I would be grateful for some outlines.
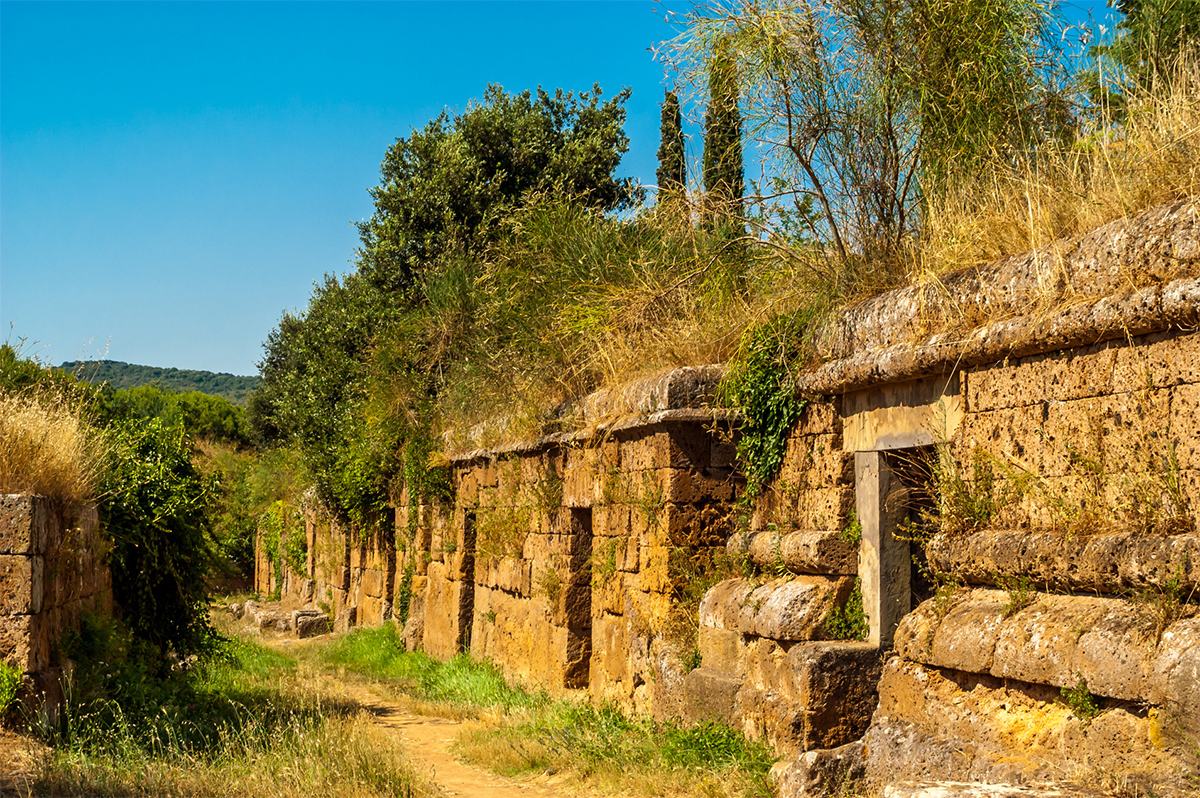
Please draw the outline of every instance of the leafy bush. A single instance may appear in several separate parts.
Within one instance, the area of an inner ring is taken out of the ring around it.
[[[212,556],[207,537],[215,493],[213,481],[200,473],[193,464],[191,447],[181,428],[171,428],[158,419],[143,422],[125,421],[116,423],[109,466],[101,482],[100,518],[113,543],[108,558],[112,573],[114,596],[132,633],[166,651],[172,647],[182,655],[200,650],[208,637],[205,577],[209,570]]]
[[[853,589],[844,604],[834,607],[827,617],[824,626],[825,633],[833,640],[852,640],[861,641],[866,640],[870,630],[869,623],[864,610],[861,586],[861,579],[856,577]]]

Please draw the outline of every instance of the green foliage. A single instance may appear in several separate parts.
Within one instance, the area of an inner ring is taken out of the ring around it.
[[[586,198],[589,205],[605,210],[627,208],[640,194],[630,179],[613,178],[614,171],[629,142],[622,129],[629,89],[602,103],[599,85],[590,92],[527,92],[511,95],[494,83],[485,90],[483,101],[454,116],[445,111],[422,129],[396,141],[383,160],[380,185],[372,191],[376,213],[359,227],[363,245],[360,272],[385,291],[407,293],[419,288],[428,272],[446,267],[445,259],[476,253],[497,234],[501,220],[531,194],[547,191]]]
[[[722,82],[724,73],[737,74],[746,125],[761,146],[764,171],[772,175],[771,207],[760,221],[772,235],[786,232],[782,208],[790,204],[808,239],[820,243],[825,274],[857,283],[857,290],[879,290],[902,277],[919,227],[922,202],[937,188],[938,178],[959,162],[1005,161],[1025,150],[1029,137],[1042,134],[1033,121],[1055,93],[1059,57],[1044,6],[1031,0],[957,2],[953,0],[837,0],[815,4],[786,0],[746,0],[698,6],[689,16],[687,29],[664,49],[667,59],[696,86]]]
[[[674,194],[681,193],[686,188],[687,182],[685,148],[679,99],[676,92],[667,89],[661,112],[660,145],[657,155],[659,164],[656,175],[660,200]]]
[[[273,503],[259,518],[258,526],[265,554],[275,570],[276,576],[282,576],[282,569],[285,564],[293,573],[302,574],[306,573],[307,539],[302,515],[296,507],[280,500]]]
[[[917,59],[911,71],[899,71],[895,79],[917,113],[918,139],[928,191],[953,174],[984,165],[1000,153],[1020,151],[1041,131],[1053,131],[1067,120],[1051,118],[1054,113],[1064,113],[1068,103],[1037,73],[1053,62],[1046,50],[1050,19],[1038,0],[924,0],[913,4],[906,20]]]
[[[15,700],[18,691],[22,683],[23,673],[21,669],[16,666],[10,664],[6,661],[0,660],[0,720],[1,722]]]
[[[711,215],[709,223],[726,234],[742,233],[737,229],[742,212],[742,198],[745,192],[737,66],[729,44],[722,41],[715,46],[709,68],[709,101],[705,119],[705,144],[703,158],[703,178]]]
[[[856,509],[852,508],[849,513],[847,526],[840,531],[839,537],[843,540],[856,545],[860,543],[862,539],[862,525],[858,518]]]
[[[531,694],[508,685],[499,670],[491,664],[476,661],[465,655],[459,655],[447,662],[439,662],[420,652],[406,652],[395,624],[387,623],[380,627],[369,629],[357,629],[336,641],[320,655],[324,660],[372,678],[397,681],[405,692],[424,700],[479,707],[492,707],[507,710],[540,706],[548,701],[544,693]]]
[[[1068,706],[1085,725],[1099,715],[1102,709],[1097,699],[1090,691],[1082,674],[1076,672],[1077,684],[1073,687],[1060,687],[1060,694]]]
[[[782,464],[789,435],[807,401],[796,395],[791,369],[801,366],[807,358],[806,335],[818,311],[807,308],[791,314],[779,316],[766,324],[749,330],[744,337],[735,360],[730,365],[720,390],[722,402],[740,411],[742,418],[741,434],[737,444],[739,460],[747,477],[746,497],[756,497],[774,477]]]
[[[169,426],[180,427],[191,437],[246,447],[250,445],[250,434],[245,409],[224,398],[195,391],[183,393],[165,390],[155,383],[113,391],[107,384],[98,393],[93,415],[97,423],[107,425],[119,419],[128,420],[159,418]]]
[[[411,772],[386,748],[365,744],[354,720],[359,706],[313,692],[311,683],[298,684],[295,660],[250,643],[218,639],[209,654],[167,673],[158,672],[157,657],[118,623],[85,617],[80,632],[64,642],[74,665],[60,724],[39,729],[54,746],[39,763],[32,787],[35,795],[242,795],[277,790],[284,794],[311,795],[369,794],[412,798],[415,780]]]
[[[860,579],[856,577],[854,586],[845,603],[832,609],[826,619],[824,626],[825,633],[831,639],[864,641],[869,633],[869,624],[864,611]]]
[[[192,463],[190,445],[181,429],[169,427],[157,418],[145,422],[119,421],[113,428],[111,459],[101,484],[100,518],[113,544],[108,556],[116,602],[133,633],[164,651],[171,648],[184,655],[203,647],[209,635],[205,601],[205,579],[211,559],[207,533],[215,492],[213,481],[200,473]]]
[[[1108,57],[1126,79],[1145,90],[1155,89],[1155,85],[1169,82],[1173,77],[1176,57],[1200,42],[1200,2],[1196,0],[1118,0],[1115,4],[1124,15],[1117,26],[1118,36],[1112,43],[1095,47],[1095,53]],[[1109,95],[1108,102],[1115,100],[1123,112],[1123,96],[1118,82],[1117,93]]]
[[[1032,580],[1024,576],[1007,576],[995,573],[996,584],[1007,593],[1007,600],[1001,609],[1001,616],[1006,619],[1033,603],[1036,599],[1037,592]]]
[[[685,773],[712,793],[723,795],[769,796],[773,793],[766,778],[775,757],[764,744],[747,740],[739,731],[713,720],[687,726],[674,722],[661,723],[648,718],[629,718],[611,704],[596,706],[579,703],[557,702],[534,714],[530,720],[511,726],[477,733],[458,746],[469,759],[477,749],[483,757],[499,747],[507,752],[500,772],[511,775],[569,769],[592,778],[605,774],[633,794],[643,794],[647,786],[639,781],[649,774]],[[719,774],[729,781],[721,782],[714,778]]]
[[[135,365],[111,360],[94,361],[74,361],[62,363],[57,369],[74,375],[84,382],[98,385],[107,383],[115,391],[152,385],[168,393],[184,393],[197,392],[222,398],[237,405],[245,405],[247,398],[260,384],[260,378],[256,376],[238,376],[226,373],[216,373],[199,370],[186,370]]]

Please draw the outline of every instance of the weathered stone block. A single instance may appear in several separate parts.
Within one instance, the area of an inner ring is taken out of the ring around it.
[[[629,621],[624,616],[601,613],[593,618],[592,634],[593,646],[591,669],[592,681],[594,685],[599,685],[631,681],[631,674],[629,656],[631,649],[631,631]]]
[[[876,707],[878,698],[877,685],[882,667],[880,651],[873,644],[846,642],[813,642],[793,646],[787,653],[788,663],[793,671],[797,705],[803,708],[803,737],[799,742],[801,749],[834,748],[858,739],[865,733]]]
[[[307,615],[297,619],[294,627],[298,638],[305,638],[317,636],[329,633],[331,629],[330,621],[328,616],[322,613],[314,615]]]
[[[774,532],[759,532],[751,534],[746,542],[746,551],[755,564],[767,569],[783,567],[795,574],[854,574],[857,569],[858,546],[844,539],[839,531],[822,532],[806,530],[782,534]]]
[[[988,585],[995,583],[996,575],[1027,578],[1037,585],[1076,591],[1093,591],[1112,594],[1126,590],[1152,587],[1165,588],[1171,583],[1185,592],[1200,588],[1200,535],[1150,535],[1133,532],[1121,532],[1069,538],[1059,534],[1018,529],[980,531],[962,535],[939,535],[931,541],[926,550],[931,566],[938,571],[956,574],[969,584]]]
[[[2,494],[0,498],[0,553],[19,555],[40,554],[46,549],[47,524],[45,503],[32,497],[16,494]]]
[[[842,418],[842,400],[840,396],[814,399],[806,404],[793,431],[794,435],[802,436],[818,434],[831,434],[840,437]],[[836,443],[840,447],[840,440]]]
[[[42,611],[44,591],[44,561],[41,555],[0,555],[0,614],[36,614]]]
[[[1168,438],[1174,446],[1174,453],[1181,470],[1200,470],[1200,384],[1190,384],[1176,387],[1172,390],[1168,432]],[[1193,513],[1200,515],[1197,503],[1193,503]]]
[[[742,634],[736,630],[715,628],[702,625],[698,629],[698,646],[704,667],[712,671],[741,676],[741,669]]]
[[[31,673],[49,667],[51,650],[50,629],[46,619],[38,615],[0,615],[0,651],[6,652],[5,660],[27,673]]]
[[[865,751],[861,740],[831,749],[821,749],[806,751],[792,760],[784,758],[771,769],[771,780],[775,786],[777,798],[827,798],[843,790],[846,786],[864,778],[866,774]]]
[[[1045,371],[1038,358],[1016,358],[996,365],[978,367],[964,371],[962,375],[966,409],[970,414],[1026,406],[1042,401],[1045,397]]]
[[[1200,383],[1200,334],[1182,335],[1171,332],[1157,334],[1136,339],[1133,346],[1121,346],[1116,351],[1112,386],[1113,392],[1127,392],[1144,390],[1148,388],[1161,388],[1190,383]]]
[[[742,608],[755,588],[749,580],[735,578],[723,581],[707,591],[701,601],[699,612],[699,626],[717,629],[739,630]]]
[[[1010,599],[1004,591],[970,590],[943,618],[933,608],[932,599],[905,618],[897,635],[897,650],[905,657],[927,664],[967,672],[986,672],[993,676],[1060,688],[1073,687],[1083,678],[1092,694],[1130,701],[1177,701],[1170,706],[1186,705],[1187,698],[1169,699],[1174,693],[1157,674],[1181,669],[1181,678],[1200,661],[1200,621],[1187,617],[1167,627],[1160,641],[1156,641],[1154,612],[1124,599],[1039,594],[1031,604],[1003,619],[1001,610]],[[1186,722],[1200,725],[1200,718]]]
[[[361,589],[364,596],[376,598],[382,598],[385,594],[385,575],[382,570],[364,570],[362,574]]]
[[[1065,772],[1096,780],[1105,774],[1121,773],[1125,783],[1159,795],[1183,796],[1192,794],[1185,775],[1200,762],[1153,714],[1140,718],[1122,707],[1110,708],[1084,725],[1062,700],[1058,689],[981,676],[942,671],[893,657],[884,668],[879,684],[879,707],[865,738],[868,778],[877,783],[926,780],[1037,783],[1059,778]]]
[[[853,579],[804,576],[788,580],[774,580],[754,589],[745,600],[738,615],[737,628],[744,633],[781,641],[795,641],[820,639],[822,627],[831,609],[848,595],[853,586]]]
[[[624,615],[626,607],[626,580],[631,577],[619,571],[607,572],[594,574],[592,582],[593,588],[592,598],[593,606],[593,616],[601,612],[617,615]]]
[[[1064,401],[1111,394],[1114,367],[1117,349],[1106,343],[1088,347],[1081,347],[1071,350],[1065,355],[1042,356],[1046,367],[1043,387],[1046,399]]]
[[[709,459],[710,466],[716,468],[733,468],[737,461],[736,445],[733,440],[717,437],[712,440]]]
[[[1169,716],[1164,723],[1169,726],[1172,719],[1194,738],[1200,734],[1200,616],[1175,622],[1164,631],[1157,650],[1157,654],[1147,676],[1147,699],[1163,709]]]
[[[742,684],[742,680],[726,672],[712,669],[705,666],[689,672],[684,678],[684,708],[686,721],[695,722],[713,720],[732,725],[737,723],[735,708],[737,696]]]

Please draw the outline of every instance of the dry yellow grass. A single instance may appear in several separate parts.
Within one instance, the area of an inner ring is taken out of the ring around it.
[[[923,271],[937,274],[1025,252],[1062,238],[1076,237],[1105,224],[1160,204],[1200,194],[1200,54],[1193,53],[1178,60],[1174,75],[1157,91],[1131,90],[1125,122],[1105,126],[1071,146],[1041,145],[1033,156],[1009,166],[965,179],[943,195],[930,198],[923,221],[920,261]]]
[[[79,404],[50,392],[0,393],[0,493],[41,494],[70,507],[93,499],[103,460],[103,437],[83,420]]]

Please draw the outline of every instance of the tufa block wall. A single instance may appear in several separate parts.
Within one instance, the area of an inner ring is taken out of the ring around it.
[[[85,507],[76,518],[65,517],[60,507],[42,496],[4,495],[0,497],[0,652],[6,661],[22,670],[35,687],[55,699],[57,684],[58,655],[55,648],[63,632],[78,628],[81,616],[86,613],[111,614],[113,609],[111,574],[102,561],[107,548],[100,534],[96,507]]]

